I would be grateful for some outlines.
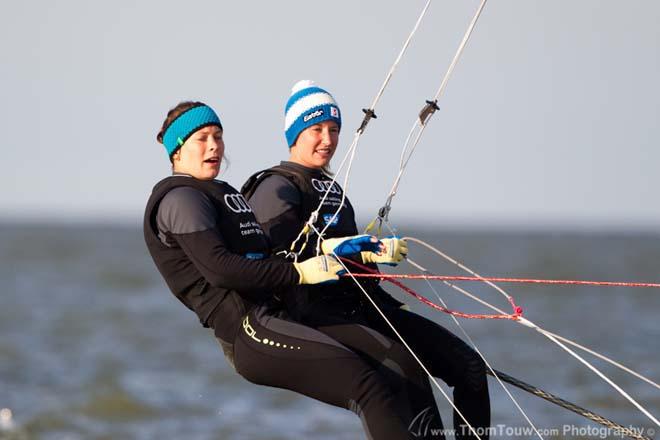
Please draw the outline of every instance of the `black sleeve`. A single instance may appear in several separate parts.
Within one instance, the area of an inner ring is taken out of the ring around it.
[[[262,226],[263,230],[275,249],[288,248],[290,244],[297,236],[305,223],[300,217],[300,212],[302,201],[299,189],[285,177],[277,175],[271,175],[263,180],[250,198],[249,202],[258,221]]]
[[[225,241],[216,227],[217,213],[208,197],[194,188],[182,187],[170,191],[163,199],[158,209],[157,220],[159,227],[166,236],[177,243],[199,271],[211,285],[239,291],[255,291],[262,290],[267,297],[274,289],[296,285],[299,280],[299,274],[291,263],[275,259],[263,260],[253,260],[232,252],[227,247]]]

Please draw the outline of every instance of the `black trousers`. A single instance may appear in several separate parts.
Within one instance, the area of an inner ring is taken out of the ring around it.
[[[481,428],[479,436],[482,440],[488,439],[488,428],[490,424],[490,406],[485,364],[479,355],[462,340],[440,325],[419,315],[388,304],[379,304],[380,308],[428,369],[433,376],[441,379],[453,388],[453,402],[474,429]],[[390,337],[399,340],[389,326],[370,303],[363,307],[369,326]],[[454,411],[453,418],[456,440],[476,439],[461,417]]]
[[[359,415],[369,439],[444,438],[440,432],[442,425],[426,375],[403,346],[394,340],[358,323],[338,320],[313,328],[289,320],[283,312],[262,305],[246,315],[233,344],[233,360],[237,372],[253,383],[291,390],[332,405],[348,409]],[[420,433],[415,426],[422,417],[427,429]]]

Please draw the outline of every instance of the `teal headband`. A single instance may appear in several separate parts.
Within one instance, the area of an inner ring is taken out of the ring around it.
[[[193,133],[202,128],[208,126],[215,125],[222,128],[221,122],[214,110],[205,105],[201,105],[191,108],[180,115],[168,126],[163,136],[163,143],[170,157]]]

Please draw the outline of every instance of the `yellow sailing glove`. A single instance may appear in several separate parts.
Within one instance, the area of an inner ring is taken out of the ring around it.
[[[341,274],[345,272],[343,266],[332,256],[321,255],[316,257],[311,258],[299,263],[293,263],[295,268],[300,276],[299,284],[319,284],[336,282]]]
[[[405,258],[406,258],[408,251],[407,242],[403,239],[396,237],[389,237],[380,240],[385,247],[383,251],[379,253],[369,252],[361,252],[362,259],[364,263],[374,263],[385,264],[395,266]]]
[[[379,240],[374,236],[364,234],[353,236],[327,239],[323,241],[321,248],[324,254],[329,255],[334,254],[341,257],[349,257],[360,253],[364,251],[371,252],[382,252],[386,249]]]

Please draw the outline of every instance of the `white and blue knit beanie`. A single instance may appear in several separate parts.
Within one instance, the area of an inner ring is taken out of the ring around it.
[[[312,80],[301,80],[296,83],[292,89],[291,95],[286,104],[285,111],[285,134],[289,148],[295,143],[300,133],[307,128],[324,121],[335,121],[340,129],[341,127],[341,114],[336,102],[330,93],[314,84]]]

